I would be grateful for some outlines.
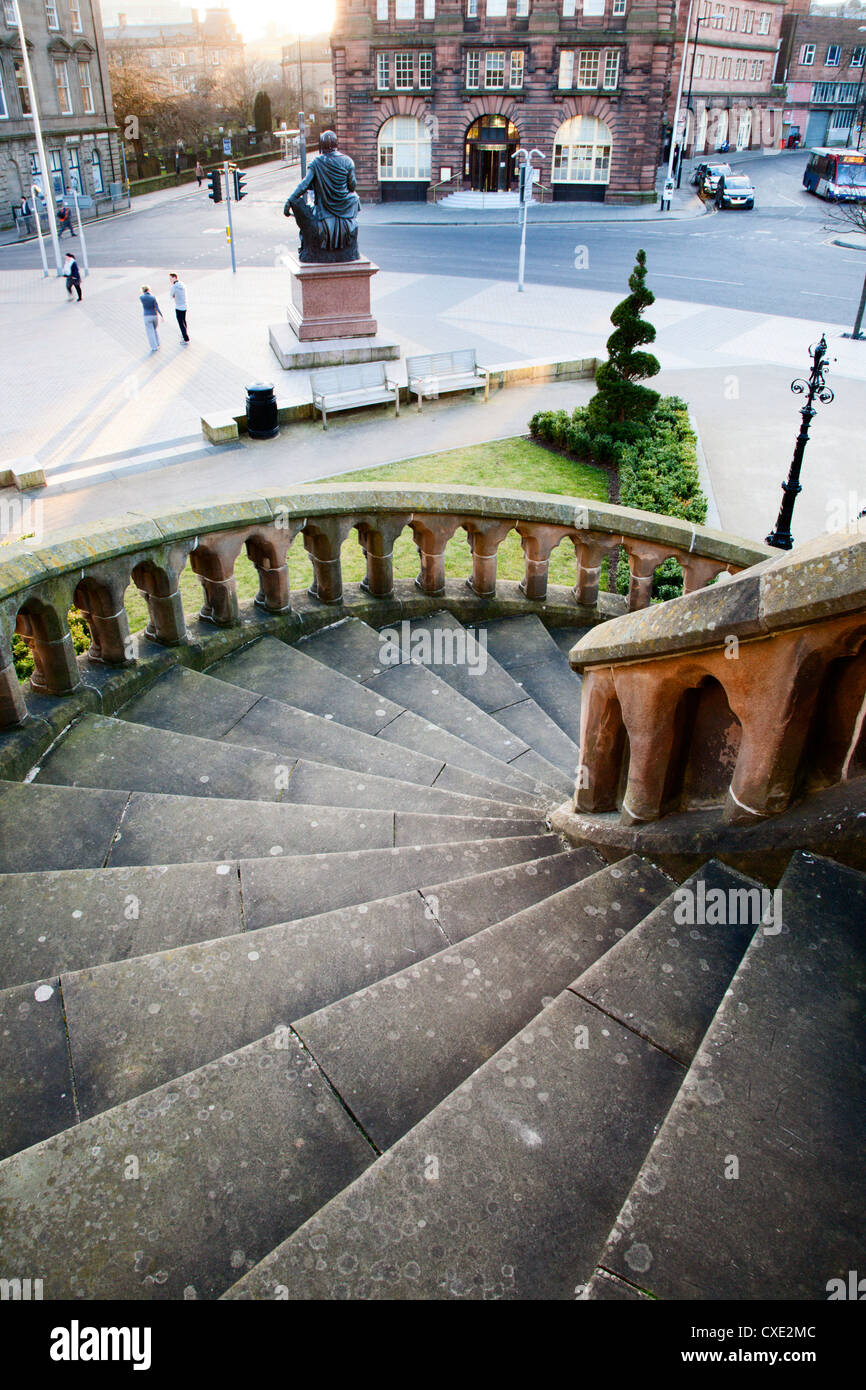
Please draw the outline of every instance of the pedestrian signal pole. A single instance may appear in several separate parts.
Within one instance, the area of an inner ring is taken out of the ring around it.
[[[231,212],[232,196],[230,174],[230,167],[227,160],[224,165],[226,202],[227,206],[227,220],[228,224],[226,230],[231,256],[232,272],[236,274],[236,261],[233,237],[232,210]]]
[[[533,164],[533,156],[537,155],[541,159],[547,158],[541,151],[535,148],[528,152],[521,147],[512,156],[519,161],[518,165],[521,211],[521,238],[518,273],[518,292],[524,292],[527,216],[529,203],[532,197],[532,189],[537,171]]]

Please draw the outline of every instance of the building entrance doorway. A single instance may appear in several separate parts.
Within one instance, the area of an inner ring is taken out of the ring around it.
[[[489,115],[478,119],[468,128],[465,139],[464,174],[472,190],[484,192],[509,192],[515,184],[515,163],[513,156],[520,142],[519,132],[514,124],[502,115]]]

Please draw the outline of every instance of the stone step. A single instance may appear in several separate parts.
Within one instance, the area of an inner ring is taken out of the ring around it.
[[[422,666],[413,662],[388,666],[383,661],[383,639],[378,631],[357,619],[349,619],[304,640],[304,650],[352,679],[361,681],[370,689],[488,754],[508,764],[513,772],[519,771],[532,780],[531,789],[540,794],[555,789],[569,791],[573,786],[573,778],[559,769],[548,763],[465,696]],[[403,732],[397,719],[382,731],[381,738],[399,739]]]
[[[59,981],[55,978],[36,981],[10,989],[0,990],[0,1160],[78,1122],[78,1116]]]
[[[375,1158],[375,1152],[348,1116],[308,1053],[291,1037],[268,1037],[12,1156],[0,1163],[0,1208],[3,1212],[3,1255],[6,1268],[41,1271],[45,1299],[191,1299],[216,1297],[355,1177]]]
[[[581,625],[570,625],[565,627],[547,628],[548,633],[567,660],[572,647],[591,629]]]
[[[452,776],[459,769],[459,785],[452,788],[473,795],[525,804],[533,802],[534,798],[499,780],[504,773],[499,759],[494,759],[459,739],[311,656],[306,650],[266,636],[208,668],[208,675],[375,736],[388,731],[385,742],[395,742],[447,764],[436,780],[439,786],[444,775]]]
[[[834,1277],[845,1283],[862,1250],[863,1115],[866,1111],[866,1053],[862,1025],[866,969],[866,875],[802,852],[795,855],[782,878],[769,930],[759,928],[707,1033],[598,1260],[598,1269],[661,1299],[827,1300]]]
[[[403,745],[396,749],[388,738],[378,738],[330,720],[180,666],[167,673],[118,712],[118,718],[159,728],[277,753],[285,760],[300,757],[359,772],[431,786],[444,770],[444,761]],[[531,779],[493,758],[466,757],[470,772],[495,773],[497,782],[506,782],[532,797],[536,791]]]
[[[0,847],[0,872],[9,873],[60,868],[71,860],[87,867],[183,863],[371,848],[385,848],[538,833],[538,820],[447,816],[309,805],[284,805],[216,798],[205,803],[199,798],[134,792],[130,794],[86,788],[0,782],[0,815],[10,823],[27,824],[32,833],[21,851],[8,838]]]
[[[616,942],[564,992],[372,1166],[230,1291],[229,1298],[269,1298],[277,1282],[285,1285],[289,1298],[412,1299],[477,1298],[570,1299],[593,1264],[602,1241],[684,1076],[686,1064],[671,1055],[668,1045],[698,1047],[704,1026],[725,991],[753,929],[722,926],[691,929],[674,921],[677,899],[672,895]],[[748,887],[751,883],[719,865],[709,864],[684,885],[693,889],[701,876],[709,886]],[[655,1012],[650,982],[661,973],[666,1006]]]
[[[54,745],[33,780],[50,785],[84,786],[198,796],[378,809],[402,809],[445,814],[526,818],[526,808],[465,795],[388,778],[347,772],[330,765],[290,759],[281,761],[277,755],[101,716],[85,715]]]
[[[571,669],[567,658],[538,617],[531,614],[512,619],[498,620],[486,624],[488,650],[495,658],[557,724],[576,745],[580,743],[580,677]]]
[[[83,1116],[97,1113],[246,1044],[449,946],[451,918],[462,922],[458,904],[449,899],[449,888],[463,887],[476,898],[475,932],[514,912],[515,897],[536,902],[598,869],[597,855],[573,851],[465,880],[368,902],[288,924],[202,942],[177,950],[63,975],[60,981],[79,1106]]]
[[[562,772],[571,772],[579,762],[579,748],[495,659],[472,633],[478,629],[466,628],[446,609],[396,625],[390,630],[399,634],[400,646],[447,683],[476,704]],[[454,661],[454,654],[465,657]]]
[[[451,881],[559,853],[562,847],[557,837],[551,834],[397,849],[377,849],[234,861],[0,874],[0,990],[114,960],[123,960],[210,939],[302,917],[447,880]]]
[[[453,947],[299,1021],[295,1029],[357,1121],[380,1150],[389,1147],[531,1019],[543,1005],[669,893],[672,882],[650,864],[633,857],[614,867],[606,868],[474,936],[468,945]]]

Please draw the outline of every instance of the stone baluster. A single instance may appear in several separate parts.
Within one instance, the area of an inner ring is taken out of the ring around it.
[[[124,597],[129,580],[128,569],[114,571],[102,571],[88,574],[76,589],[74,601],[86,620],[91,636],[91,644],[88,654],[89,661],[96,664],[124,666],[134,664],[128,619],[124,604]]]
[[[593,608],[597,607],[602,561],[605,547],[599,539],[580,536],[574,540],[577,560],[577,580],[574,591],[578,604],[584,607]]]
[[[574,807],[577,812],[602,812],[615,810],[625,748],[625,727],[611,672],[608,668],[588,670],[584,678],[581,696],[581,760],[576,771]]]
[[[132,571],[132,580],[148,609],[149,619],[144,635],[146,639],[164,646],[178,646],[189,640],[179,587],[179,578],[193,543],[191,540],[158,553],[156,557],[150,556],[138,563]]]
[[[354,524],[354,518],[350,517],[325,517],[306,522],[303,529],[304,543],[313,568],[313,582],[308,590],[310,596],[326,604],[335,604],[341,601],[343,591],[341,561],[341,547]]]
[[[34,662],[34,669],[30,678],[30,685],[35,692],[57,696],[70,694],[82,685],[72,638],[65,615],[67,605],[62,614],[40,602],[32,607],[26,605],[18,614],[16,629],[30,647]]]
[[[827,641],[827,632],[820,626],[782,633],[752,652],[741,646],[738,660],[728,662],[724,683],[730,706],[742,725],[740,746],[723,816],[728,823],[748,823],[783,812],[790,803],[803,749],[811,725],[826,660],[819,650]]]
[[[626,824],[657,820],[662,813],[672,759],[682,737],[681,696],[687,687],[676,670],[665,673],[650,667],[620,667],[613,677],[629,742],[628,782],[622,804],[622,819]]]
[[[287,553],[295,537],[305,524],[302,518],[290,523],[284,518],[274,526],[260,529],[246,539],[246,548],[250,560],[257,570],[259,581],[259,589],[254,600],[254,605],[270,613],[285,613],[291,611],[290,584]]]
[[[445,549],[448,542],[463,524],[462,517],[419,514],[415,513],[410,523],[419,553],[421,568],[415,584],[427,595],[435,596],[445,592]]]
[[[478,597],[495,597],[498,547],[513,528],[513,523],[509,521],[484,520],[467,523],[467,527],[472,555],[472,575],[466,582]]]
[[[395,540],[410,522],[411,513],[384,516],[374,515],[358,520],[357,525],[359,541],[365,554],[366,574],[361,583],[361,588],[376,598],[387,598],[393,595],[394,587],[393,560],[393,548]]]
[[[719,573],[726,569],[724,562],[692,555],[677,554],[677,558],[683,571],[683,593],[688,594],[698,591],[704,587]]]
[[[228,627],[237,624],[240,617],[234,566],[244,542],[245,537],[237,532],[216,533],[201,541],[190,552],[190,563],[201,584],[205,601],[199,613],[201,619],[220,627]]]
[[[547,593],[550,555],[564,536],[572,534],[567,528],[544,524],[520,522],[516,528],[520,536],[525,562],[524,577],[518,586],[527,598],[534,601],[544,601]]]
[[[629,560],[630,580],[628,602],[629,612],[650,607],[653,581],[656,570],[665,557],[657,546],[629,540],[626,545]]]
[[[0,729],[16,727],[27,720],[27,710],[22,688],[17,675],[11,650],[4,642],[0,648]]]

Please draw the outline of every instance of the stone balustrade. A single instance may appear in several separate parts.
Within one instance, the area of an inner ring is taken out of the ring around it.
[[[763,562],[727,581],[645,612],[634,612],[592,629],[570,652],[571,667],[582,673],[581,758],[573,809],[579,815],[619,812],[626,825],[654,821],[672,813],[724,805],[724,821],[745,826],[787,810],[800,796],[863,776],[866,763],[866,538],[855,533],[825,537]]]
[[[124,668],[137,661],[123,601],[132,584],[148,609],[145,639],[165,649],[191,643],[179,591],[180,577],[188,563],[202,585],[201,620],[227,630],[242,623],[234,569],[243,550],[260,576],[255,606],[269,615],[292,615],[287,557],[290,546],[300,532],[312,568],[311,599],[327,608],[344,602],[340,548],[354,529],[366,560],[366,575],[359,589],[372,600],[390,600],[394,593],[393,546],[401,531],[410,527],[421,560],[416,589],[429,599],[445,593],[445,545],[462,529],[468,535],[472,568],[466,582],[481,607],[496,595],[498,548],[512,530],[519,535],[526,563],[520,590],[529,606],[547,600],[550,553],[565,538],[575,551],[574,621],[599,622],[599,586],[603,560],[610,558],[612,572],[621,547],[627,553],[631,572],[629,608],[649,605],[654,571],[671,556],[683,567],[685,593],[692,594],[722,572],[732,574],[765,558],[771,552],[702,527],[641,511],[553,495],[439,487],[394,488],[366,485],[311,487],[283,497],[252,496],[178,513],[122,517],[86,532],[59,534],[45,544],[25,541],[0,549],[0,728],[17,726],[27,719],[27,704],[12,663],[11,642],[16,632],[30,645],[34,666],[30,688],[39,695],[62,696],[80,689],[87,666]],[[67,615],[73,605],[83,613],[92,637],[85,661],[75,656]]]

